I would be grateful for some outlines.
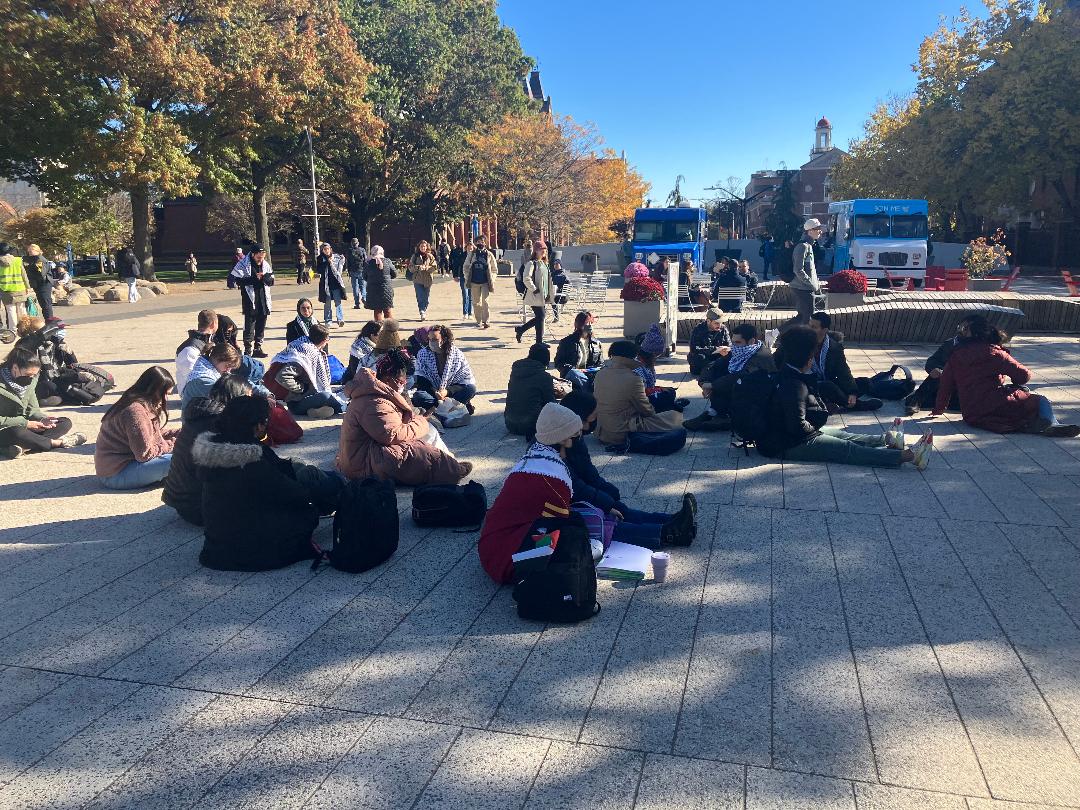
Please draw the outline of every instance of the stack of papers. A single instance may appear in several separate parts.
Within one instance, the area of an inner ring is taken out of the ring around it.
[[[617,580],[643,580],[651,567],[651,550],[646,548],[619,542],[613,541],[596,567],[597,578]]]

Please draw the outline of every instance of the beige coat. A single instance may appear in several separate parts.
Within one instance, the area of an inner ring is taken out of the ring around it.
[[[487,285],[489,292],[494,292],[494,279],[498,273],[498,265],[493,251],[487,250],[489,280]],[[467,255],[463,267],[463,271],[466,283],[471,283],[471,267],[475,257],[475,251],[470,251]]]
[[[554,288],[548,266],[544,261],[530,259],[525,261],[522,276],[522,280],[526,288],[524,299],[525,305],[531,307],[543,307],[554,302]]]
[[[657,414],[646,395],[643,379],[632,371],[639,365],[636,360],[619,357],[614,357],[607,360],[597,373],[594,382],[594,392],[597,402],[596,436],[603,444],[623,444],[628,432],[661,432],[674,429],[682,426],[682,413],[671,411]]]
[[[414,284],[418,284],[425,287],[431,287],[433,283],[433,275],[438,269],[437,261],[434,255],[430,254],[423,256],[419,254],[414,254],[410,261],[410,269],[412,273],[412,280]]]

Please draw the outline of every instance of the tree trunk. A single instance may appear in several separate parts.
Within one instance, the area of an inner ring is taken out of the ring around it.
[[[157,281],[152,251],[151,232],[151,220],[149,187],[145,185],[140,185],[129,190],[132,210],[133,238],[133,250],[141,265],[141,277],[151,281]]]
[[[255,179],[252,194],[252,209],[256,244],[263,246],[266,250],[270,250],[270,240],[268,230],[267,201],[267,188],[265,180]]]

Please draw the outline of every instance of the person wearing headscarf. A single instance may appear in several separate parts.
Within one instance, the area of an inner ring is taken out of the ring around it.
[[[341,301],[347,296],[344,284],[344,275],[346,267],[346,260],[344,256],[333,252],[332,246],[324,242],[320,247],[315,266],[319,279],[318,300],[324,304],[324,323],[329,327],[333,321],[332,316],[336,313],[338,327],[345,325]]]
[[[274,284],[273,270],[266,249],[259,245],[255,245],[250,252],[235,265],[229,276],[241,291],[241,301],[244,318],[243,338],[244,342],[244,354],[263,359],[268,356],[263,350],[262,346],[267,318],[272,313],[272,299],[269,288]]]
[[[394,293],[392,282],[397,276],[396,268],[392,262],[386,257],[383,248],[378,245],[372,247],[365,268],[365,277],[367,285],[367,296],[365,300],[365,306],[373,311],[373,318],[376,322],[393,317]]]
[[[313,317],[313,304],[310,299],[302,298],[296,302],[297,317],[287,324],[285,337],[288,344],[300,337],[308,337],[311,328],[318,322]]]
[[[333,394],[327,357],[323,350],[329,338],[329,331],[323,326],[317,324],[311,327],[309,336],[300,337],[290,343],[272,359],[265,378],[267,388],[280,400],[284,400],[292,413],[323,419],[342,412],[343,408],[341,400]]]

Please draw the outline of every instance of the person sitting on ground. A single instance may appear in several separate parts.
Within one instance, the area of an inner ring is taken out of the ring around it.
[[[194,366],[200,357],[204,355],[214,342],[214,334],[218,328],[218,317],[215,311],[210,309],[204,309],[197,314],[197,330],[189,330],[187,339],[177,347],[175,354],[176,360],[176,371],[175,375],[177,390],[183,392]]]
[[[831,316],[825,312],[814,312],[811,317],[809,325],[816,335],[817,346],[811,367],[818,379],[817,393],[831,412],[856,411],[870,411],[880,409],[884,403],[880,399],[867,397],[860,398],[858,387],[847,360],[843,344],[843,335],[830,329],[832,323]],[[783,336],[780,340],[778,366],[786,363]]]
[[[477,390],[476,382],[466,356],[454,345],[454,334],[448,326],[437,325],[430,328],[428,335],[428,345],[419,351],[416,364],[415,377],[416,390],[412,399],[415,405],[424,410],[435,408],[445,399],[450,398],[465,406],[470,414],[476,412],[472,402]]]
[[[166,429],[168,418],[167,396],[176,384],[170,372],[159,366],[152,366],[144,371],[133,385],[125,391],[103,416],[95,447],[94,460],[97,477],[106,488],[117,490],[138,489],[160,483],[167,477],[178,429]]]
[[[660,324],[655,322],[642,339],[637,355],[638,367],[632,370],[643,380],[646,394],[657,413],[674,410],[682,412],[691,401],[684,398],[678,398],[676,388],[668,386],[658,386],[655,365],[656,357],[665,352],[665,339]]]
[[[375,340],[380,331],[380,324],[374,321],[370,321],[361,328],[357,337],[351,345],[349,355],[349,364],[341,381],[343,385],[353,380],[359,368],[369,368],[373,369],[376,361],[375,352]]]
[[[362,368],[344,391],[350,398],[341,430],[337,469],[349,479],[362,479],[370,476],[408,486],[439,483],[454,484],[469,475],[474,467],[470,462],[461,462],[432,444],[439,433],[422,412],[415,410],[405,394],[408,379],[415,371],[413,360],[404,349],[398,348],[389,352],[378,361],[375,371]]]
[[[769,431],[755,443],[762,455],[787,461],[825,462],[874,467],[898,467],[905,463],[914,463],[919,470],[925,469],[932,446],[932,433],[926,433],[913,450],[890,447],[888,438],[882,434],[854,434],[826,426],[829,413],[817,395],[818,375],[812,370],[819,346],[816,332],[808,327],[796,326],[783,333],[784,364],[780,369],[777,384],[769,403]]]
[[[194,443],[199,436],[214,428],[218,419],[228,402],[238,397],[252,395],[252,386],[238,375],[225,373],[214,383],[206,397],[197,397],[191,400],[182,412],[182,426],[174,442],[171,464],[165,481],[161,499],[167,505],[173,508],[185,521],[198,526],[203,526],[202,505],[202,493],[203,483],[193,458]]]
[[[544,344],[533,344],[530,348],[527,357],[516,361],[512,364],[507,388],[504,412],[504,423],[508,432],[513,435],[525,436],[531,444],[535,434],[536,420],[545,404],[556,401],[555,380],[546,370],[550,362],[550,348]]]
[[[772,354],[768,347],[758,339],[758,332],[755,325],[744,323],[732,329],[732,345],[729,352],[710,364],[701,379],[702,394],[710,403],[699,416],[686,420],[683,425],[689,430],[702,431],[728,430],[731,426],[730,413],[731,394],[738,379],[758,371],[776,373],[776,366]]]
[[[596,418],[596,398],[586,391],[572,391],[560,403],[580,417],[582,422],[582,435],[577,436],[569,447],[562,449],[561,454],[571,476],[574,502],[587,502],[618,521],[611,539],[656,550],[663,545],[689,546],[696,535],[697,501],[692,493],[684,493],[682,508],[675,514],[646,512],[629,508],[621,499],[619,488],[602,477],[593,463],[584,435],[591,431]]]
[[[595,318],[590,311],[580,311],[575,318],[574,330],[559,342],[555,353],[554,365],[564,379],[570,382],[575,389],[591,390],[592,386],[591,375],[603,364],[602,344],[593,334]]]
[[[729,259],[725,268],[714,280],[712,290],[712,297],[719,309],[726,312],[741,312],[746,296],[747,278],[738,272],[738,265],[736,261]],[[736,289],[740,291],[739,297],[719,299],[719,294],[720,289]]]
[[[265,373],[265,367],[261,360],[254,358],[249,355],[240,354],[240,367],[235,373],[250,383],[254,389],[253,394],[272,398],[268,389],[262,384]],[[228,343],[240,353],[236,338],[238,330],[236,323],[227,315],[218,314],[218,328],[214,335],[213,343],[217,344]]]
[[[63,404],[84,404],[82,399],[66,395],[67,389],[63,377],[74,373],[73,368],[79,361],[66,344],[64,324],[58,320],[48,323],[43,317],[26,315],[20,318],[16,330],[17,339],[16,346],[21,346],[37,353],[41,366],[37,376],[36,389],[39,405],[43,407],[54,407]]]
[[[265,378],[266,386],[276,398],[285,402],[292,413],[318,419],[326,419],[343,411],[343,401],[333,394],[330,372],[325,349],[329,339],[329,332],[326,326],[315,324],[310,329],[309,336],[298,338],[290,343],[272,359]]]
[[[41,367],[38,353],[22,346],[14,346],[0,366],[0,458],[15,458],[25,452],[44,452],[55,449],[76,447],[87,442],[83,433],[70,433],[72,425],[70,419],[50,417],[41,410],[37,395],[37,376]]]
[[[199,357],[191,369],[187,382],[181,392],[181,409],[184,410],[193,399],[208,396],[210,390],[222,375],[230,374],[238,370],[241,364],[241,353],[230,344],[215,344]]]
[[[731,336],[724,322],[724,313],[714,308],[705,312],[705,320],[692,330],[689,342],[690,347],[688,358],[691,375],[696,377],[701,375],[708,365],[725,353],[726,348],[731,346]]]
[[[375,363],[391,351],[402,348],[404,344],[400,335],[397,320],[390,318],[380,322],[380,329],[376,336],[371,360]]]
[[[201,511],[204,525],[204,544],[199,557],[201,565],[215,570],[258,571],[281,568],[317,556],[312,536],[319,522],[319,511],[308,488],[298,481],[293,463],[281,458],[265,443],[271,408],[265,398],[254,396],[241,396],[229,400],[218,418],[215,430],[202,433],[193,441],[192,458],[203,478]]]
[[[317,322],[313,317],[314,310],[312,300],[305,298],[300,298],[296,304],[297,316],[287,324],[285,336],[287,345],[300,337],[308,337],[311,329]]]
[[[658,414],[646,395],[643,381],[633,370],[638,367],[636,346],[633,341],[621,340],[613,343],[609,349],[609,358],[597,373],[594,382],[594,394],[598,402],[596,437],[606,445],[625,446],[629,453],[639,448],[638,434],[663,434],[679,432],[685,437],[685,431],[682,427],[682,414],[676,410]]]
[[[417,357],[420,351],[428,345],[428,336],[432,327],[423,326],[416,329],[412,335],[406,340],[405,347],[412,357]]]
[[[924,366],[928,376],[903,402],[906,416],[912,416],[921,409],[934,409],[941,378],[945,367],[954,350],[962,341],[970,336],[970,322],[978,315],[968,315],[958,323],[956,335],[943,343],[926,361]],[[954,392],[946,410],[957,412],[961,410],[959,399],[954,390]]]
[[[1080,434],[1080,426],[1061,424],[1056,418],[1050,401],[1044,396],[1031,393],[1024,388],[1031,378],[1030,371],[1013,357],[1003,346],[1007,337],[982,316],[973,316],[968,323],[968,336],[960,340],[945,366],[941,379],[933,414],[941,415],[949,405],[954,393],[958,394],[964,421],[970,425],[997,433],[1033,433],[1053,437],[1074,437]]]

